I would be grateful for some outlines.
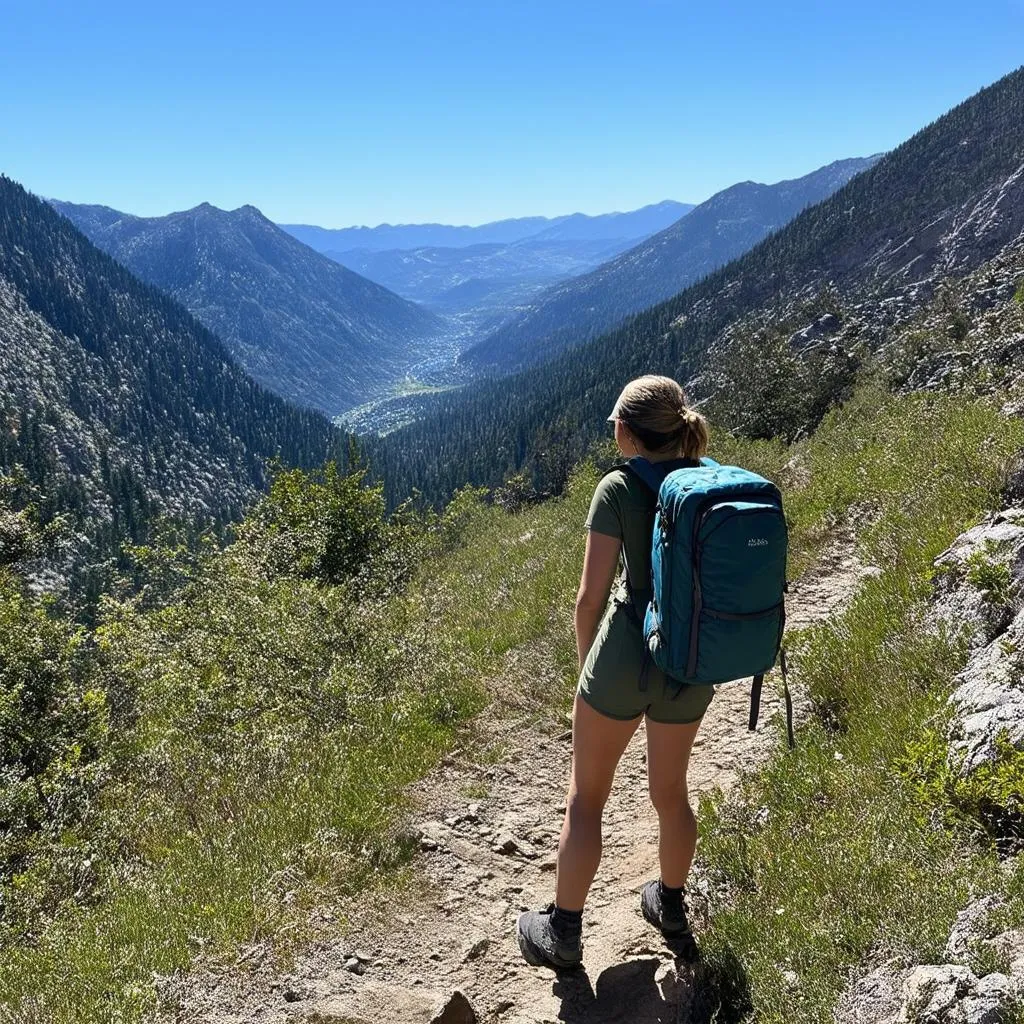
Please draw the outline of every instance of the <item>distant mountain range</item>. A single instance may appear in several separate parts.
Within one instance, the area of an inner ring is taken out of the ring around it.
[[[227,212],[207,204],[161,217],[138,217],[101,206],[83,206],[53,200],[52,205],[97,244],[135,274],[174,297],[220,337],[254,378],[284,397],[333,415],[375,396],[405,374],[420,347],[449,328],[439,317],[319,254],[276,226],[251,205]]]
[[[855,175],[877,163],[879,156],[840,160],[800,178],[768,185],[748,181],[734,185],[716,194],[670,226],[590,272],[561,282],[536,296],[529,305],[464,354],[462,360],[472,365],[506,371],[548,359],[565,349],[611,329],[629,315],[661,302],[743,253],[796,216],[801,210],[826,198]]]
[[[332,229],[300,224],[281,224],[282,228],[309,246],[321,252],[372,251],[430,248],[456,248],[474,245],[505,245],[528,238],[551,241],[592,241],[604,239],[639,239],[659,231],[693,208],[694,205],[667,200],[631,212],[596,215],[572,214],[553,218],[531,217],[501,220],[477,226],[457,226],[437,224],[381,225],[374,227],[355,227]]]
[[[346,267],[385,286],[408,299],[419,301],[444,314],[471,316],[469,323],[479,331],[496,325],[554,283],[595,268],[631,245],[634,240],[537,240],[532,238],[510,243],[484,243],[455,248],[420,248],[408,250],[359,250],[324,253]]]
[[[63,572],[78,575],[77,593],[95,596],[104,586],[121,542],[145,540],[156,515],[202,524],[224,524],[238,518],[265,483],[267,462],[277,456],[289,464],[314,467],[340,447],[340,436],[320,414],[295,408],[252,380],[218,339],[173,298],[139,279],[94,245],[65,218],[7,178],[0,177],[0,476],[20,466],[30,498],[45,521],[65,512],[72,518],[68,549],[60,556]],[[186,266],[193,258],[190,245],[181,254]]]
[[[499,485],[513,473],[526,471],[541,490],[557,488],[593,442],[608,431],[604,419],[623,383],[642,373],[664,373],[686,383],[714,371],[718,352],[729,351],[731,335],[745,324],[760,332],[781,331],[784,345],[797,346],[841,330],[852,344],[880,350],[896,325],[907,324],[948,278],[957,279],[999,258],[1018,264],[1024,248],[1024,67],[963,102],[741,256],[658,305],[628,318],[618,327],[539,366],[493,381],[485,381],[426,403],[419,420],[370,445],[372,463],[394,498],[418,488],[429,500],[442,501],[461,485]],[[962,349],[953,325],[946,344]],[[801,323],[801,308],[819,307]],[[837,311],[822,318],[823,300]]]

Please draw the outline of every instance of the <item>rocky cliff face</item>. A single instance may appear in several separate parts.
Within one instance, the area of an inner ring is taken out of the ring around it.
[[[950,699],[952,713],[949,734],[949,767],[964,779],[998,760],[1008,746],[1024,753],[1024,507],[1012,507],[968,531],[937,561],[943,593],[935,612],[942,620],[968,632],[973,651]]]

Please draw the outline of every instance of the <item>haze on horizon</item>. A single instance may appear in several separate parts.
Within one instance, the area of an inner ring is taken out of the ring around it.
[[[409,0],[338,6],[319,0],[299,0],[284,12],[274,4],[185,0],[172,11],[112,0],[96,11],[66,0],[17,0],[6,6],[0,80],[0,122],[5,126],[2,171],[41,195],[154,216],[208,202],[225,210],[252,203],[277,222],[338,226],[414,223],[478,224],[513,217],[625,211],[667,199],[696,203],[737,181],[792,179],[833,160],[889,150],[954,105],[1020,64],[1016,27],[1024,10],[1023,0],[990,0],[972,8],[942,0],[921,13],[877,0],[844,7],[800,0],[781,9],[743,0],[728,7],[647,0],[625,10],[609,1],[418,5]]]

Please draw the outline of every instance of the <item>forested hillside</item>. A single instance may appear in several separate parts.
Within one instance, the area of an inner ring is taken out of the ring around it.
[[[565,349],[581,343],[618,325],[625,317],[678,294],[685,287],[742,254],[797,215],[801,210],[824,199],[854,176],[876,163],[877,157],[840,160],[800,178],[769,185],[746,181],[721,191],[669,227],[589,273],[551,287],[481,342],[466,351],[461,359],[469,365],[502,372],[545,361]]]
[[[644,372],[663,372],[689,382],[706,367],[709,348],[720,350],[730,324],[747,317],[758,319],[761,343],[775,330],[784,340],[827,336],[833,322],[842,324],[848,305],[861,304],[857,322],[868,352],[930,299],[942,279],[961,276],[1020,242],[1024,212],[1024,68],[976,94],[912,137],[828,198],[744,255],[666,302],[627,320],[616,330],[541,366],[499,382],[478,384],[460,394],[440,396],[424,419],[372,445],[373,463],[395,498],[420,488],[429,500],[439,501],[465,483],[495,484],[524,469],[539,490],[559,489],[569,468],[607,426],[604,420],[623,382]],[[734,381],[734,387],[752,396],[770,397],[779,382],[775,377],[753,374]],[[826,364],[832,357],[827,345],[813,350]],[[825,385],[837,384],[826,365]]]
[[[448,330],[440,318],[307,247],[269,221],[251,205],[228,212],[204,204],[191,210],[153,218],[136,217],[106,208],[58,202],[53,205],[99,246],[144,280],[169,293],[222,338],[242,365],[261,383],[289,400],[334,415],[377,395],[403,375],[432,339]]]
[[[139,279],[89,242],[69,221],[7,178],[0,179],[0,481],[15,509],[29,508],[43,526],[68,516],[45,565],[59,569],[60,577],[43,580],[58,591],[69,583],[80,597],[93,598],[107,585],[121,543],[145,541],[157,517],[169,517],[195,528],[218,527],[239,518],[266,481],[266,462],[278,458],[292,465],[317,466],[334,450],[340,436],[322,416],[289,405],[249,378],[218,339],[171,298]]]

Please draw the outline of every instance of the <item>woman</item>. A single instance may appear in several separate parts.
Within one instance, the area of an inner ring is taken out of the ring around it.
[[[631,471],[620,469],[605,475],[596,488],[589,510],[584,564],[575,609],[575,626],[580,673],[573,714],[573,756],[566,811],[558,849],[555,902],[543,911],[522,913],[517,924],[520,947],[527,962],[560,970],[579,966],[582,959],[582,911],[601,856],[601,821],[617,764],[642,718],[646,718],[649,794],[659,819],[660,878],[647,883],[641,891],[642,915],[669,937],[688,933],[684,887],[696,846],[696,820],[688,800],[687,770],[690,753],[703,716],[715,692],[711,686],[683,686],[664,676],[645,655],[641,624],[651,580],[650,552],[656,497]],[[683,389],[671,378],[649,375],[628,383],[611,413],[618,448],[625,457],[641,456],[652,462],[671,462],[671,468],[695,466],[708,447],[708,431],[703,417],[687,407]],[[621,555],[623,573],[616,580]]]

